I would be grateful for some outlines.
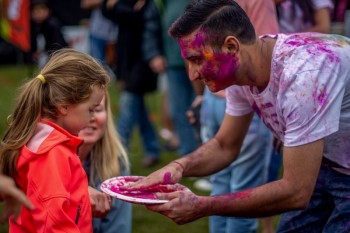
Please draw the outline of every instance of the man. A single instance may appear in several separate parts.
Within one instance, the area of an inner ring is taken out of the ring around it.
[[[208,197],[198,196],[190,192],[178,192],[158,194],[158,198],[170,200],[166,204],[150,206],[147,208],[167,216],[181,225],[205,216],[216,215],[243,217],[262,217],[283,213],[278,232],[350,232],[350,142],[350,66],[350,39],[336,35],[327,35],[310,33],[270,36],[257,38],[254,29],[245,13],[233,0],[193,0],[184,13],[172,26],[169,31],[172,36],[178,38],[183,57],[188,61],[190,80],[202,80],[213,93],[226,88],[227,100],[226,113],[221,127],[215,137],[192,153],[174,161],[135,184],[133,188],[169,181],[168,176],[175,183],[185,176],[202,176],[211,174],[225,167],[236,158],[254,111],[258,114],[278,139],[283,140],[283,175],[281,179],[258,187],[235,193]]]
[[[207,181],[211,186],[211,195],[217,195],[236,192],[255,187],[267,183],[268,169],[272,151],[272,134],[260,119],[255,113],[248,129],[242,144],[239,155],[229,166],[210,176],[210,183]],[[200,120],[202,141],[205,142],[214,137],[219,129],[224,118],[226,105],[225,90],[213,93],[207,88],[205,88],[201,107]],[[272,34],[278,33],[278,26],[274,0],[235,0],[246,13],[255,29],[257,35]],[[257,233],[259,226],[259,222],[257,218],[239,218],[228,216],[214,216],[209,216],[209,233]],[[261,231],[265,233],[270,233],[274,232],[275,227],[273,223],[273,217],[269,218],[263,218],[261,221]],[[203,184],[204,178],[198,180],[194,183],[194,187],[198,189],[198,185]]]

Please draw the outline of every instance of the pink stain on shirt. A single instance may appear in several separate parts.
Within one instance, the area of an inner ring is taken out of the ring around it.
[[[328,97],[328,93],[327,95],[326,90],[324,90],[318,91],[316,88],[313,93],[313,98],[318,102],[320,106],[323,106],[326,102]]]
[[[314,37],[304,36],[296,34],[293,38],[285,42],[286,44],[294,46],[299,47],[307,45],[312,45],[311,47],[309,46],[307,48],[308,53],[314,56],[318,56],[321,54],[325,54],[327,55],[327,59],[331,62],[338,62],[340,61],[339,57],[328,47],[334,46],[328,42],[328,41],[321,37]]]

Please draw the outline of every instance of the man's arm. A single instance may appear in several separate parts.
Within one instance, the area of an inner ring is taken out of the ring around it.
[[[171,162],[167,165],[151,174],[139,181],[124,187],[126,189],[137,189],[141,187],[146,187],[157,184],[176,183],[180,181],[183,176],[202,176],[209,175],[220,170],[228,165],[235,160],[239,153],[244,138],[249,126],[253,113],[250,113],[244,116],[236,117],[225,115],[223,122],[216,136],[193,152],[181,158]]]
[[[315,186],[322,159],[324,142],[323,139],[301,146],[284,148],[283,157],[284,174],[281,179],[261,186],[240,192],[215,196],[207,197],[198,196],[190,192],[178,192],[166,194],[159,194],[158,197],[164,199],[170,199],[168,203],[162,205],[148,206],[147,208],[153,211],[158,212],[170,218],[178,224],[184,224],[206,216],[217,215],[240,217],[264,217],[279,214],[286,211],[301,209],[305,208],[308,204]],[[190,166],[186,164],[186,169]]]
[[[308,204],[315,186],[322,159],[324,142],[323,139],[302,146],[292,147],[285,147],[283,151],[283,165],[284,171],[281,179],[255,188],[234,194],[225,195],[210,197],[206,201],[211,210],[210,215],[215,214],[243,217],[261,217],[278,214],[285,211],[305,208]]]
[[[182,176],[203,176],[212,174],[224,168],[236,159],[239,153],[253,115],[253,113],[250,113],[244,116],[230,116],[226,114],[219,130],[213,139],[204,144],[195,151],[189,155],[181,158],[176,161],[182,164],[184,169]]]

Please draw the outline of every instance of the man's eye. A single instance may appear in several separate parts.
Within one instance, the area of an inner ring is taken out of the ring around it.
[[[193,58],[189,59],[189,62],[197,65],[198,63],[199,65],[199,59],[197,58]]]
[[[202,60],[201,58],[195,58],[193,61],[194,63],[198,65],[199,64],[203,61]]]

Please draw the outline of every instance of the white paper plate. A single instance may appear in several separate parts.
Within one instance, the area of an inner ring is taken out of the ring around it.
[[[162,200],[157,198],[155,194],[160,192],[167,193],[178,191],[190,191],[188,188],[180,184],[176,184],[158,185],[142,189],[129,191],[130,190],[120,190],[119,186],[120,187],[130,182],[135,182],[142,178],[142,176],[120,176],[105,180],[100,187],[102,191],[106,193],[115,198],[125,201],[137,204],[160,204],[168,202],[168,200]]]

